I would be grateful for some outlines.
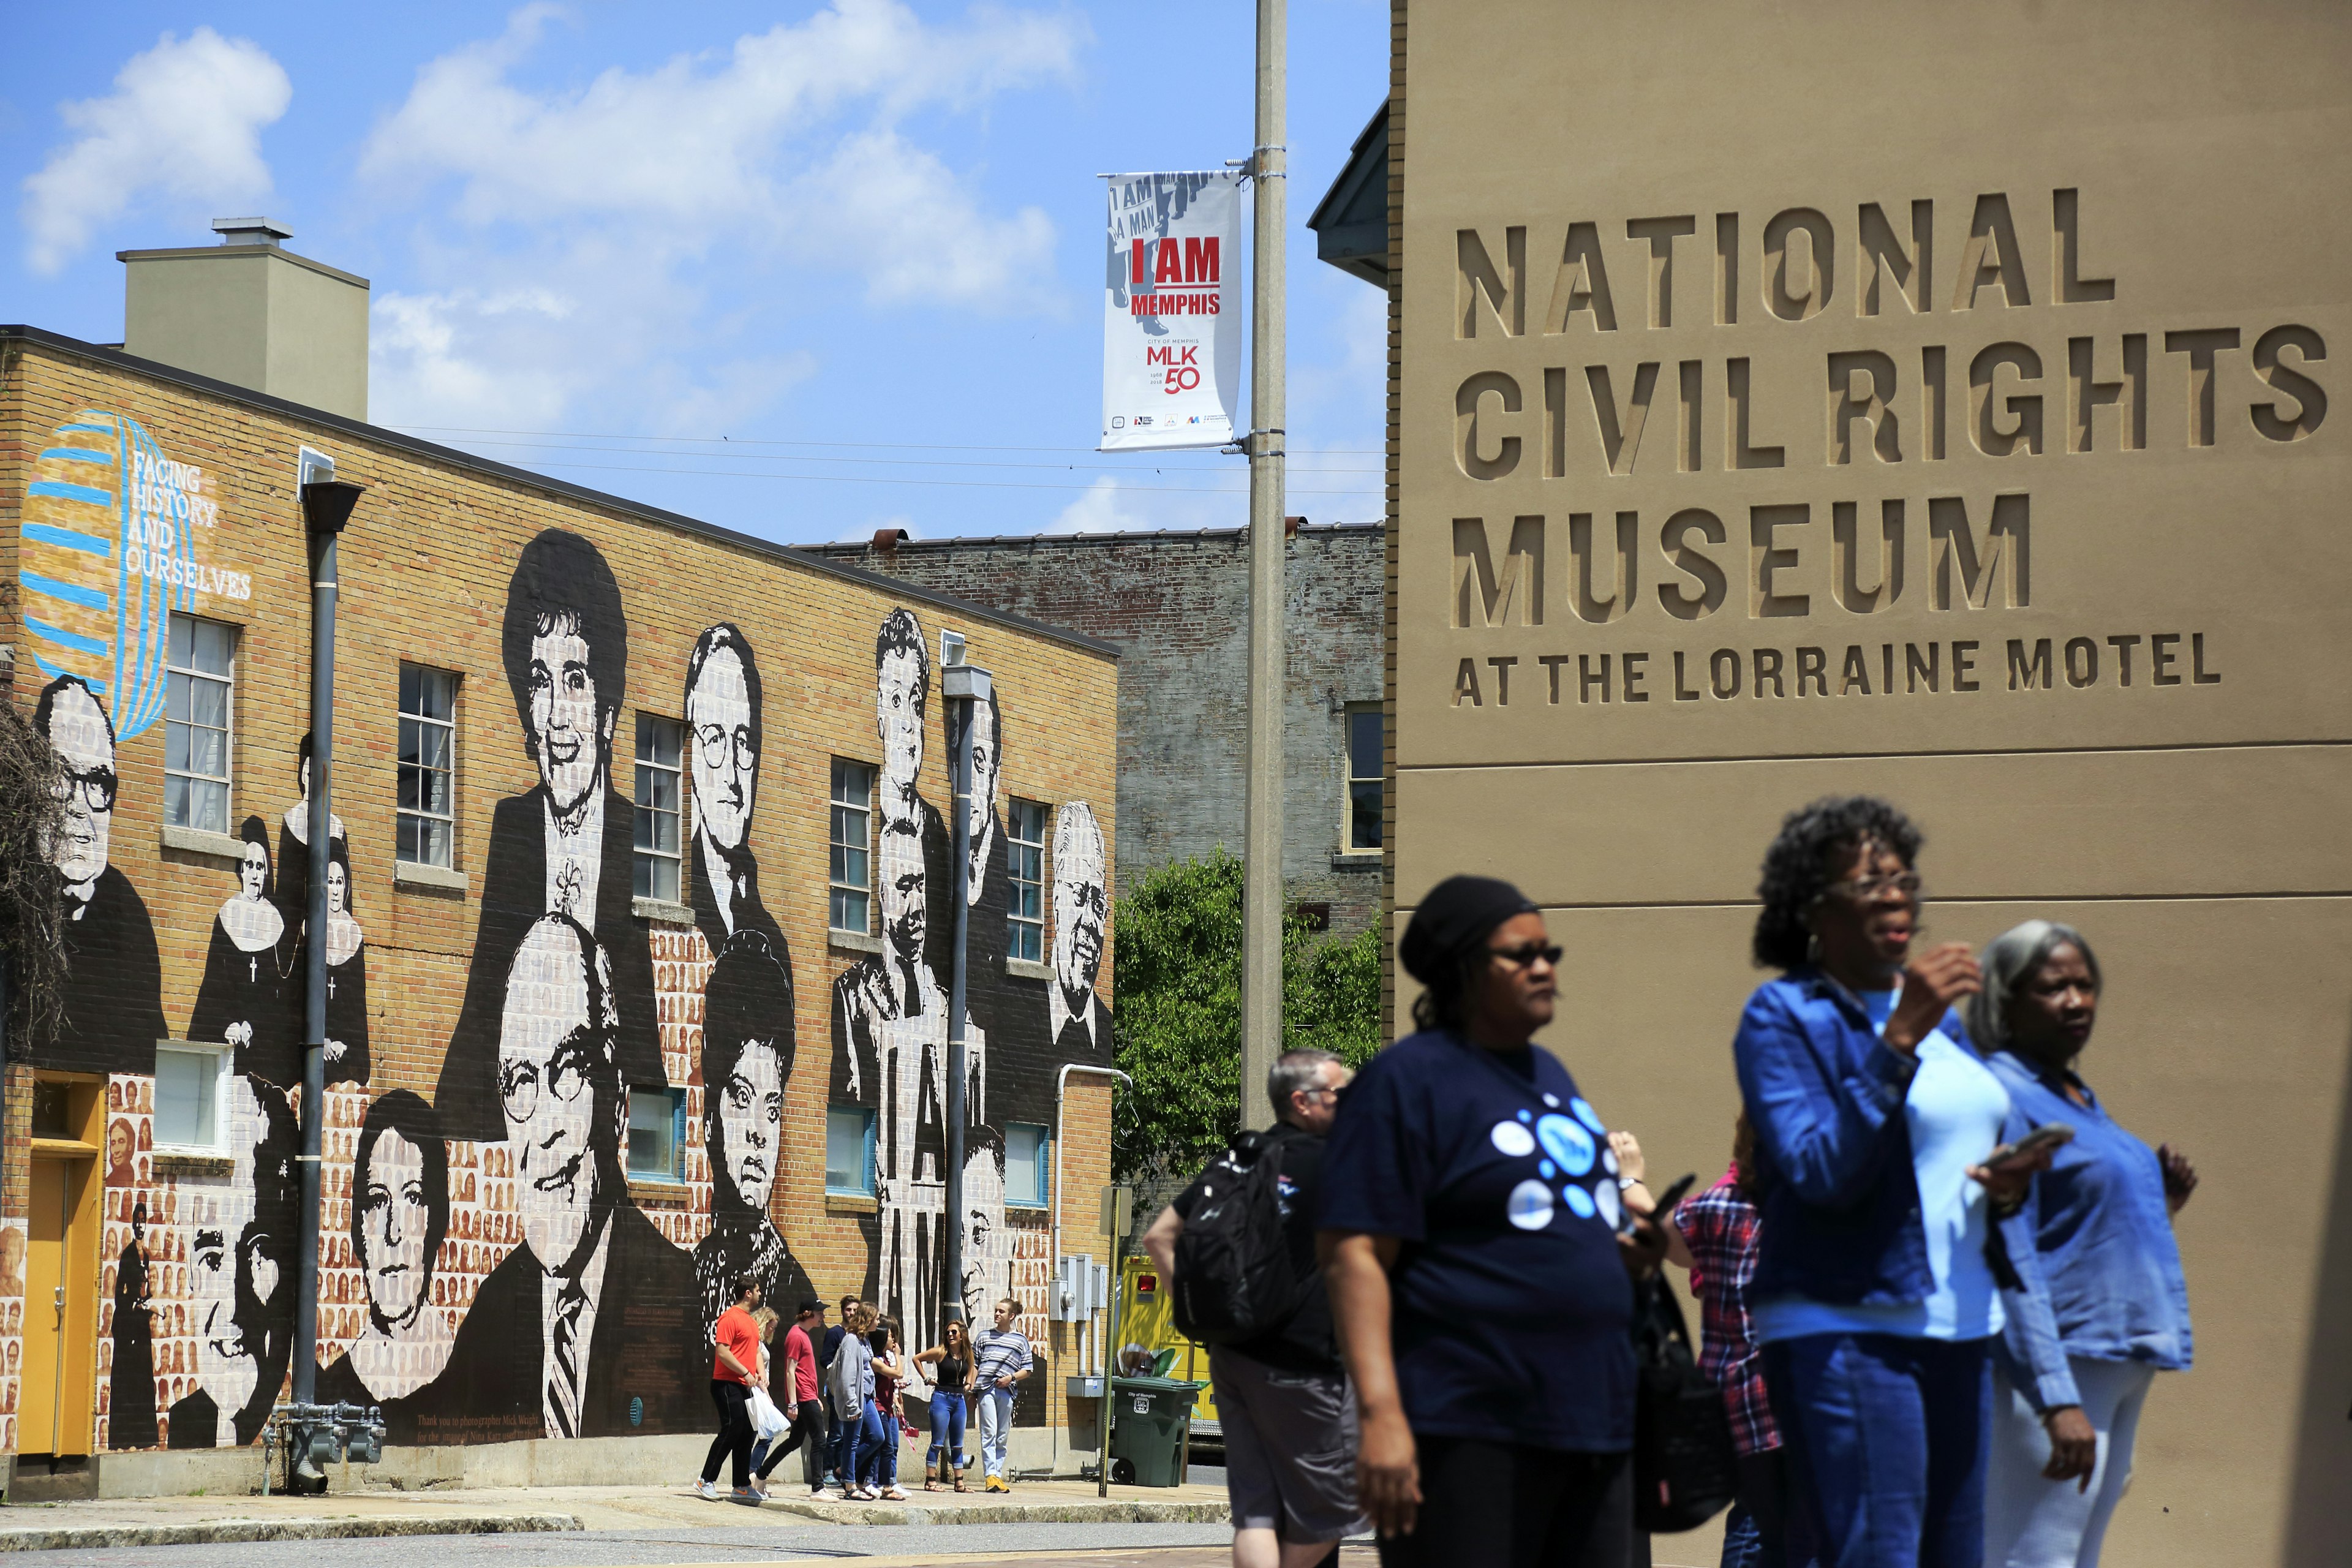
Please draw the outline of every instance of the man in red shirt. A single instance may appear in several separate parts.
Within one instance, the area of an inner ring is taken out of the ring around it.
[[[803,1450],[805,1479],[813,1495],[822,1490],[827,1455],[827,1422],[820,1389],[820,1374],[814,1342],[825,1329],[825,1306],[819,1299],[807,1298],[799,1302],[797,1319],[784,1334],[782,1356],[788,1373],[783,1412],[793,1426],[789,1437],[768,1454],[757,1471],[762,1480],[795,1448]]]
[[[714,1483],[723,1457],[732,1458],[733,1501],[757,1507],[761,1498],[751,1487],[749,1456],[754,1435],[748,1405],[752,1385],[762,1383],[760,1326],[751,1314],[761,1300],[762,1287],[757,1276],[747,1272],[736,1281],[734,1303],[721,1314],[713,1331],[716,1347],[711,1379],[711,1394],[719,1416],[719,1426],[696,1488],[697,1494],[713,1501],[721,1500]]]

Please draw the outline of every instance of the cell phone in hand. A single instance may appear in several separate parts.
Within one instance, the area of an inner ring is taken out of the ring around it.
[[[1654,1226],[1662,1227],[1670,1221],[1675,1209],[1695,1183],[1696,1173],[1690,1173],[1675,1182],[1664,1194],[1658,1194],[1655,1206],[1649,1216]],[[1634,1216],[1626,1210],[1626,1229],[1630,1233],[1635,1222]]]
[[[1982,1162],[1986,1168],[1994,1170],[2030,1162],[2045,1151],[2054,1151],[2072,1142],[2076,1133],[2070,1124],[2053,1122],[2038,1126],[2015,1143],[1999,1146]]]

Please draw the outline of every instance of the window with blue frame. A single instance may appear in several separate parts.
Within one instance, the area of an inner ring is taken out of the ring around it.
[[[1050,1174],[1051,1143],[1048,1129],[1041,1125],[1008,1123],[1004,1130],[1006,1150],[1005,1202],[1009,1207],[1046,1207],[1050,1201]]]
[[[683,1089],[631,1089],[629,1097],[628,1174],[634,1179],[677,1183],[684,1179],[679,1158],[686,1142]]]
[[[869,1196],[875,1194],[875,1117],[871,1110],[854,1106],[828,1107],[825,1128],[825,1187],[828,1194]]]

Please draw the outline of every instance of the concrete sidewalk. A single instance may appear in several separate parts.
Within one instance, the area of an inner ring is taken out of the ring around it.
[[[321,1497],[164,1497],[0,1507],[0,1552],[354,1537],[589,1530],[740,1528],[754,1519],[780,1531],[825,1524],[1222,1522],[1229,1517],[1223,1489],[1199,1485],[1163,1489],[1113,1486],[1108,1499],[1097,1498],[1092,1482],[1049,1480],[1017,1483],[1011,1494],[910,1491],[909,1501],[862,1503],[811,1498],[803,1486],[781,1487],[761,1509],[708,1501],[677,1486],[347,1491]]]

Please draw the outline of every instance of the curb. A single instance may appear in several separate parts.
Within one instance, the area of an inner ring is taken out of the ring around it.
[[[0,1529],[0,1552],[280,1541],[577,1531],[583,1528],[580,1519],[565,1514],[492,1514],[427,1517],[403,1515],[222,1520],[186,1524],[73,1526],[47,1529]]]
[[[933,1507],[887,1504],[814,1502],[772,1498],[761,1510],[790,1513],[835,1524],[898,1525],[1039,1523],[1224,1523],[1230,1521],[1230,1506],[1224,1502],[1186,1503],[1113,1500]]]

